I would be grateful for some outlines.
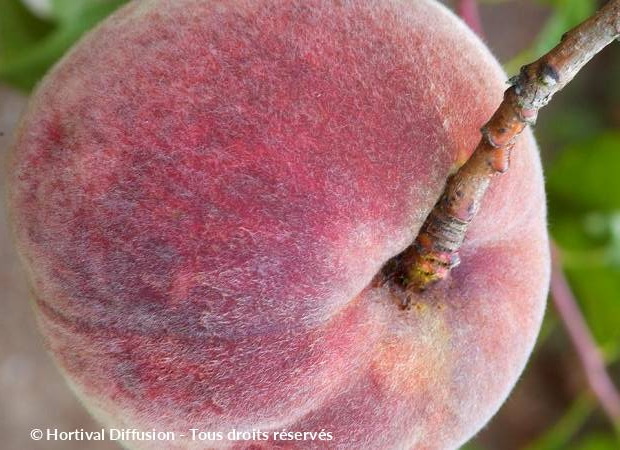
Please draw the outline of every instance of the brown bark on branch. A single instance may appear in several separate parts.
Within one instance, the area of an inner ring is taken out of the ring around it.
[[[469,225],[479,209],[481,202],[493,176],[507,171],[509,167],[510,153],[518,136],[526,126],[535,123],[538,110],[547,104],[553,95],[564,87],[590,59],[607,45],[620,36],[620,0],[611,0],[593,16],[564,35],[556,47],[536,61],[523,67],[518,75],[508,80],[511,86],[505,91],[504,99],[493,116],[481,129],[482,138],[469,160],[453,175],[449,178],[443,193],[423,225],[414,243],[400,257],[403,280],[407,289],[422,291],[432,284],[448,276],[452,268],[459,264],[458,252],[463,242]]]

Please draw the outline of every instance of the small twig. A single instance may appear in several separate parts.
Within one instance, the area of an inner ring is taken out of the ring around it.
[[[400,256],[402,276],[406,288],[418,291],[423,290],[433,283],[447,277],[453,267],[459,264],[458,252],[470,223],[480,208],[481,201],[494,175],[508,171],[510,153],[517,137],[527,125],[535,122],[538,110],[547,104],[553,95],[564,87],[590,59],[607,45],[620,36],[620,0],[611,0],[592,17],[565,34],[557,46],[538,60],[522,68],[519,75],[510,79],[511,86],[505,91],[504,98],[497,111],[482,129],[482,139],[468,161],[449,179],[442,195],[423,225],[414,243]]]
[[[476,34],[482,38],[484,37],[483,32],[483,28],[481,24],[481,21],[478,7],[477,0],[459,0],[457,6],[457,12],[459,16]]]
[[[562,268],[559,250],[552,244],[552,260],[551,293],[555,307],[574,346],[585,372],[590,387],[605,412],[616,427],[620,426],[620,395],[606,371],[605,364],[586,323],[580,311],[575,298],[565,277]]]

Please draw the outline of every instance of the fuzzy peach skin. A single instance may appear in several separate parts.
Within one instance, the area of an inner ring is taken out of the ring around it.
[[[501,101],[506,77],[483,44],[448,10],[431,0],[142,0],[129,3],[81,41],[42,81],[15,137],[11,171],[10,205],[17,242],[32,282],[41,329],[57,363],[88,408],[108,427],[172,431],[187,434],[173,442],[135,441],[126,444],[136,448],[274,448],[441,449],[457,447],[477,432],[499,408],[523,369],[542,321],[549,273],[544,194],[538,151],[529,131],[519,139],[508,174],[496,178],[463,248],[462,263],[448,279],[416,297],[409,312],[397,308],[400,291],[381,283],[381,267],[410,244],[439,195],[449,173],[466,158],[479,139],[479,129]],[[329,431],[332,440],[282,440],[281,431]],[[232,430],[269,432],[269,441],[228,441],[225,436]],[[224,441],[191,441],[189,428],[223,433]]]

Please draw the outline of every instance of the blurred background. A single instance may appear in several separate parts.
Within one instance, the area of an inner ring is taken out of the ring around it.
[[[546,170],[550,229],[560,251],[564,271],[597,345],[589,350],[600,353],[616,386],[620,386],[620,44],[614,44],[599,55],[541,113],[535,130]],[[466,450],[554,449],[620,450],[620,423],[612,421],[590,389],[579,358],[554,305],[550,302],[541,335],[524,375],[506,404]],[[112,442],[33,442],[28,435],[32,428],[46,428],[95,430],[99,429],[67,387],[47,355],[32,314],[28,285],[11,242],[4,204],[0,210],[0,448],[7,450],[40,449],[118,449]],[[78,37],[126,1],[121,0],[0,0],[0,193],[4,202],[4,170],[11,134],[33,86]],[[601,3],[596,0],[481,0],[478,4],[485,41],[511,75],[555,45],[563,32],[589,16]],[[456,0],[443,2],[456,10]]]

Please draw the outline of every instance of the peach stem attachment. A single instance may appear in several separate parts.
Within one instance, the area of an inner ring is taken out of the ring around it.
[[[414,243],[403,252],[399,259],[403,283],[408,290],[423,291],[431,285],[447,277],[452,269],[459,264],[458,252],[464,241],[468,227],[478,211],[485,193],[494,175],[505,173],[509,169],[510,154],[516,139],[526,126],[535,124],[538,110],[549,102],[553,95],[569,83],[584,65],[595,55],[611,42],[620,37],[620,0],[611,0],[590,18],[565,34],[558,45],[535,62],[522,67],[519,74],[509,80],[510,87],[504,92],[504,99],[492,117],[481,129],[482,138],[471,156],[448,181],[441,196],[422,226]]]

